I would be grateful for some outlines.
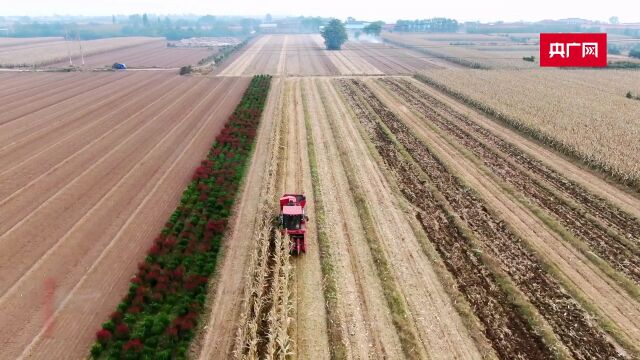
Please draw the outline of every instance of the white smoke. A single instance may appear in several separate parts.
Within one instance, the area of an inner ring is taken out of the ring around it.
[[[358,36],[360,37],[356,38],[354,33],[349,33],[348,38],[348,40],[354,42],[369,43],[373,43],[377,44],[382,42],[378,36],[366,34],[363,32]]]

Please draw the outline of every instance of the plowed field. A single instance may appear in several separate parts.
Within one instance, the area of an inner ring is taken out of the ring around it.
[[[100,75],[83,73],[79,74],[38,74],[0,75],[4,86],[8,81],[16,87],[2,86],[0,93],[5,109],[0,116],[0,238],[0,324],[0,358],[13,359],[25,356],[37,358],[82,358],[86,355],[97,328],[112,311],[128,287],[128,280],[158,231],[174,208],[186,183],[245,89],[248,79],[224,78],[188,78],[165,74],[136,73]]]
[[[200,60],[213,54],[216,50],[211,50],[199,48],[168,48],[164,39],[148,43],[89,56],[84,57],[85,67],[97,68],[106,67],[111,67],[113,63],[125,63],[129,68],[146,67],[169,68],[175,68],[187,65],[192,65],[197,64]],[[69,65],[69,59],[50,65],[52,67],[63,67]],[[81,58],[78,56],[72,58],[74,65],[81,65]]]
[[[438,59],[428,57],[417,52],[390,45],[361,42],[349,42],[339,51],[325,51],[323,40],[320,35],[265,35],[255,39],[243,50],[223,65],[218,74],[222,76],[240,76],[264,73],[276,75],[302,76],[317,75],[363,75],[386,74],[412,74],[422,70],[448,68],[457,66]]]

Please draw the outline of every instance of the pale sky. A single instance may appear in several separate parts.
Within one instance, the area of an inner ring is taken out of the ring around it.
[[[439,0],[430,2],[423,0],[387,0],[378,2],[362,0],[319,0],[313,1],[277,0],[226,0],[222,1],[188,0],[11,0],[0,0],[0,16],[21,15],[33,16],[62,15],[101,15],[142,13],[167,14],[196,14],[262,16],[267,13],[275,15],[293,15],[337,17],[344,20],[348,15],[363,20],[382,20],[386,22],[394,22],[398,19],[409,19],[439,17],[448,17],[463,21],[479,20],[484,22],[502,20],[506,21],[554,19],[574,17],[605,21],[612,16],[618,16],[621,22],[640,22],[640,0],[609,0],[605,1],[581,0],[525,0],[508,1],[500,0]]]

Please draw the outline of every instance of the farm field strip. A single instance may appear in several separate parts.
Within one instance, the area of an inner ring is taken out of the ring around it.
[[[205,301],[206,283],[215,270],[221,243],[240,183],[254,144],[254,140],[270,85],[271,77],[262,75],[252,78],[240,101],[211,146],[205,158],[196,169],[177,206],[147,252],[148,256],[138,266],[138,270],[130,282],[130,290],[108,322],[103,323],[90,352],[95,358],[108,358],[128,356],[132,346],[135,352],[162,357],[185,357],[187,348],[194,334],[193,328],[198,322]],[[150,319],[164,329],[151,332],[139,333],[137,329],[145,328]]]
[[[533,179],[522,169],[502,157],[473,135],[466,131],[460,123],[471,126],[475,125],[461,114],[451,111],[407,80],[396,80],[383,79],[379,81],[403,99],[406,104],[424,118],[455,139],[480,159],[495,174],[523,194],[533,203],[555,216],[558,221],[582,242],[589,245],[590,249],[607,261],[615,268],[638,284],[639,280],[640,262],[636,240],[640,238],[640,224],[638,220],[627,214],[606,204],[603,199],[591,198],[589,193],[575,184],[571,184],[557,173],[551,173],[549,177],[558,185],[567,189],[570,195],[578,195],[583,202],[578,204],[579,208],[566,201],[557,194]],[[549,172],[542,164],[533,162],[512,145],[510,146],[499,138],[488,134],[484,133],[500,147],[510,150],[515,161],[519,160],[543,175]],[[600,221],[593,221],[584,215],[585,211]],[[444,110],[444,114],[433,109],[439,106]],[[614,227],[616,233],[612,233],[607,227]],[[475,131],[484,130],[476,126]]]
[[[123,170],[135,164],[135,157],[144,155],[144,150],[153,145],[152,139],[145,137],[145,132],[151,132],[155,130],[162,134],[173,129],[176,124],[170,122],[170,115],[178,117],[176,106],[181,102],[174,100],[167,108],[159,101],[155,103],[159,106],[150,114],[139,113],[126,123],[130,128],[116,128],[112,130],[120,130],[123,134],[109,132],[103,135],[112,135],[117,139],[115,146],[104,141],[104,137],[97,138],[103,142],[97,142],[103,147],[94,147],[94,151],[99,154],[97,159],[93,159],[90,164],[82,163],[78,167],[70,166],[66,168],[67,172],[59,171],[55,168],[46,170],[46,173],[53,173],[53,176],[41,176],[42,181],[35,184],[46,189],[50,189],[51,193],[42,190],[29,192],[25,195],[29,201],[25,202],[24,197],[16,197],[10,204],[4,203],[3,208],[13,210],[5,212],[8,216],[3,218],[3,222],[0,226],[0,245],[6,241],[16,244],[8,240],[9,236],[25,239],[30,237],[26,234],[31,232],[33,236],[39,237],[34,232],[33,227],[20,227],[21,224],[28,224],[41,208],[47,209],[47,205],[59,197],[64,198],[64,191],[68,188],[78,188],[74,183],[81,180],[83,176],[102,171],[104,175],[97,177],[102,181],[109,181],[108,173],[114,180],[118,176],[111,172],[114,169]],[[196,96],[201,95],[207,90],[197,86],[180,94],[176,99],[184,99],[187,95]],[[89,158],[89,152],[78,153],[77,159],[81,161]],[[131,161],[124,166],[115,167],[126,158]],[[28,206],[27,210],[22,208],[28,216],[23,216],[20,212],[21,207]],[[20,228],[27,233],[12,234]],[[57,187],[58,182],[66,185],[63,187]],[[107,167],[101,165],[106,160]],[[74,172],[80,169],[80,175]],[[86,196],[87,201],[92,196]],[[34,181],[26,185],[31,186]],[[132,144],[129,148],[126,144]],[[61,162],[61,166],[67,165]],[[52,234],[40,234],[43,236]],[[70,215],[69,210],[66,217]]]
[[[422,53],[424,57],[432,58],[434,62],[446,64],[459,68],[463,67],[485,69],[531,69],[536,67],[538,63],[525,61],[521,57],[539,54],[539,50],[533,46],[523,47],[521,43],[513,42],[508,38],[489,35],[487,40],[473,39],[464,34],[447,39],[443,37],[439,39],[418,34],[396,32],[392,33],[387,32],[382,34],[382,38],[386,42],[418,52]],[[493,48],[488,48],[489,42],[502,42],[498,51]],[[453,45],[457,42],[468,43],[464,46]]]
[[[606,198],[597,194],[598,189],[610,189],[617,190],[612,186],[604,184],[597,186],[590,186],[583,175],[581,181],[569,178],[566,171],[560,171],[538,158],[549,158],[549,156],[541,156],[537,157],[523,149],[525,139],[521,138],[516,141],[511,139],[506,129],[501,132],[492,129],[487,125],[490,120],[484,119],[484,123],[478,119],[473,119],[468,115],[462,115],[462,113],[440,96],[420,83],[413,82],[414,89],[430,100],[432,107],[445,116],[452,116],[459,121],[459,125],[464,127],[468,131],[481,138],[484,143],[494,145],[496,149],[526,170],[531,174],[547,183],[554,188],[592,212],[592,216],[599,216],[601,221],[616,227],[621,231],[625,229],[631,232],[630,236],[639,237],[637,220],[640,216],[640,208],[634,214],[628,212],[629,208],[626,204],[610,196]],[[626,199],[632,199],[627,194]],[[639,207],[640,202],[636,200]]]
[[[284,60],[283,55],[286,50],[284,46],[284,43],[287,37],[286,36],[275,36],[270,39],[271,41],[265,46],[268,50],[267,53],[257,57],[255,62],[250,68],[256,73],[279,74],[277,70],[281,69],[280,62]]]
[[[83,208],[80,213],[74,210],[64,214],[71,217],[55,225],[53,229],[68,229],[65,235],[56,230],[47,237],[62,236],[56,246],[50,249],[45,257],[37,256],[37,267],[28,269],[29,281],[21,280],[11,293],[3,292],[3,317],[10,317],[16,321],[1,320],[11,326],[3,330],[0,339],[14,339],[6,348],[3,344],[2,356],[16,357],[30,341],[36,354],[42,349],[51,354],[85,354],[98,322],[107,315],[126,288],[126,282],[146,246],[139,244],[147,241],[167,217],[186,181],[193,164],[185,159],[199,159],[203,150],[209,146],[211,135],[220,129],[222,122],[240,96],[246,81],[233,79],[215,81],[206,79],[188,81],[182,78],[183,83],[198,85],[185,98],[169,95],[169,99],[186,112],[169,112],[160,120],[152,122],[161,123],[176,117],[182,119],[170,127],[155,125],[156,130],[146,134],[147,139],[165,138],[146,151],[129,159],[133,166],[124,173],[119,170],[107,176],[108,182],[94,181],[91,188],[98,196],[93,195],[79,204],[74,198],[83,194],[82,187],[97,178],[87,176],[70,189],[58,204],[76,203],[71,209]],[[43,277],[57,275],[57,296],[65,296],[54,306],[55,316],[49,322],[54,328],[53,335],[45,332],[41,324],[47,319],[41,293]],[[178,95],[181,91],[174,88],[167,92],[171,82],[158,79],[156,84],[165,86],[165,93]],[[27,294],[30,311],[24,312],[24,298],[20,294]],[[108,193],[104,193],[102,185],[114,184],[113,180],[118,180]],[[118,162],[111,159],[100,166],[103,170],[110,163],[117,166]],[[37,224],[35,229],[51,225],[51,221]],[[142,97],[139,106],[152,99]],[[129,140],[127,147],[135,150],[133,142]],[[148,181],[142,189],[138,186],[144,180]],[[112,264],[120,263],[115,272]],[[23,310],[21,316],[17,310],[16,305]],[[46,218],[57,219],[52,213]],[[93,238],[92,242],[86,242],[87,237]],[[102,219],[115,219],[107,223]],[[95,284],[105,284],[98,289]],[[74,339],[72,347],[68,339]],[[200,94],[204,97],[189,97]],[[192,138],[188,143],[183,138]]]
[[[30,173],[17,171],[1,177],[6,180],[2,188],[3,197],[0,206],[8,210],[12,210],[12,216],[2,217],[7,222],[1,230],[4,231],[18,222],[23,220],[42,204],[48,201],[48,196],[54,196],[60,189],[55,185],[74,180],[78,173],[85,174],[104,158],[115,152],[117,147],[113,147],[113,141],[121,144],[129,139],[143,128],[146,123],[136,120],[134,121],[122,121],[114,127],[103,129],[98,128],[94,138],[87,138],[81,137],[75,141],[90,141],[86,143],[80,143],[81,149],[62,146],[52,155],[46,156],[44,160],[57,162],[48,167],[44,163],[42,168],[38,167],[41,163],[34,160],[25,162],[26,166],[36,165]],[[133,114],[132,119],[139,119],[146,109],[153,108],[149,105],[157,104],[164,98],[162,96],[155,101],[146,98],[140,99],[150,101],[147,106]],[[29,200],[25,206],[25,198]]]
[[[56,171],[57,176],[43,177],[41,182],[43,187],[51,191],[34,191],[22,196],[14,198],[12,202],[3,204],[2,225],[0,229],[0,246],[8,250],[1,255],[1,259],[6,261],[0,268],[10,268],[14,270],[8,274],[18,275],[23,267],[29,266],[26,260],[31,255],[35,259],[40,258],[41,252],[51,247],[49,242],[62,235],[99,200],[103,198],[108,189],[115,188],[115,184],[122,179],[149,150],[156,147],[158,138],[148,137],[146,133],[153,133],[161,139],[179,129],[179,123],[173,123],[173,118],[178,116],[180,100],[189,95],[200,98],[207,90],[203,81],[195,87],[183,93],[169,106],[142,122],[139,127],[129,131],[127,136],[121,137],[105,151],[101,148],[97,148],[99,156],[89,165],[80,167],[82,173]],[[37,224],[45,223],[47,219],[55,218],[55,214],[66,207],[65,217],[45,233],[39,232]],[[80,199],[74,202],[74,207],[68,209],[69,193],[78,193]],[[3,281],[0,285],[1,290],[8,284]],[[21,206],[26,207],[25,214],[21,214]],[[100,190],[89,193],[94,187]],[[29,239],[29,241],[17,241],[20,239]]]
[[[507,142],[512,144],[522,152],[524,157],[531,158],[533,162],[540,164],[544,166],[546,174],[534,173],[541,180],[547,182],[558,190],[570,193],[567,187],[575,184],[583,188],[586,193],[603,199],[604,203],[600,206],[607,207],[612,206],[636,218],[640,218],[640,199],[629,191],[606,180],[597,174],[571,162],[565,157],[534,140],[527,137],[518,132],[495,121],[476,109],[472,109],[458,100],[423,83],[414,81],[413,84],[423,91],[455,112],[463,114],[474,123]],[[558,177],[552,173],[560,174],[569,181],[570,185],[558,185]],[[579,194],[570,196],[578,202],[585,202]],[[509,152],[497,142],[495,146],[505,153]],[[533,172],[533,167],[521,165]]]
[[[101,86],[85,93],[77,94],[70,93],[66,97],[62,105],[56,104],[48,104],[39,105],[38,101],[33,102],[30,109],[28,104],[24,107],[23,114],[16,117],[8,123],[0,124],[0,128],[6,131],[10,131],[8,138],[4,138],[0,144],[0,151],[3,151],[11,147],[21,143],[49,128],[55,128],[70,119],[77,119],[71,114],[76,114],[80,108],[86,115],[91,110],[98,109],[95,104],[101,104],[117,98],[123,93],[127,93],[127,91],[113,91],[119,88],[120,84],[117,80],[125,80],[128,76],[133,76],[132,79],[148,79],[151,77],[145,76],[138,77],[133,74],[127,74],[127,76],[117,75],[112,79]],[[90,102],[91,98],[104,89],[108,93],[100,97],[100,101],[96,101]],[[55,122],[48,121],[55,115],[70,115],[62,117],[61,121]],[[77,110],[71,113],[70,110]]]
[[[20,117],[45,107],[58,105],[58,103],[68,99],[67,93],[71,94],[71,97],[75,96],[89,90],[96,88],[96,85],[91,84],[86,81],[88,75],[84,74],[74,74],[70,77],[74,80],[62,82],[51,82],[43,89],[37,89],[37,92],[31,93],[28,97],[23,94],[16,94],[5,98],[6,102],[0,108],[3,112],[0,118],[0,126],[4,125]],[[109,78],[105,73],[94,79],[98,87],[104,85],[101,79],[109,79],[112,83],[115,78]],[[29,97],[33,97],[30,102]]]
[[[480,358],[480,353],[468,331],[464,327],[439,279],[422,249],[415,227],[410,224],[411,219],[390,190],[390,187],[372,155],[351,113],[329,79],[313,79],[320,97],[314,103],[325,105],[325,116],[318,123],[327,122],[322,133],[335,138],[336,150],[340,154],[350,196],[344,194],[346,199],[351,198],[356,206],[355,215],[350,217],[364,229],[364,243],[358,244],[359,252],[373,252],[374,273],[382,280],[385,293],[396,292],[395,296],[405,303],[403,311],[398,309],[397,299],[387,298],[388,306],[392,306],[394,328],[400,337],[401,349],[388,342],[391,335],[387,331],[381,330],[386,339],[378,350],[393,351],[386,355],[394,357],[393,353],[403,349],[405,357],[463,358]],[[405,311],[405,319],[396,318]],[[415,332],[415,339],[411,340],[411,331]],[[386,269],[379,264],[387,262]],[[320,179],[326,176],[320,172]],[[372,257],[363,254],[364,259]],[[334,213],[332,217],[340,216]],[[368,299],[373,294],[367,294]],[[416,341],[412,346],[410,341]]]
[[[640,143],[638,134],[640,102],[625,98],[625,93],[637,87],[640,77],[636,71],[612,71],[600,72],[592,70],[581,71],[577,73],[553,70],[546,71],[538,69],[530,71],[501,71],[475,72],[471,70],[457,71],[440,70],[418,75],[420,80],[487,114],[500,123],[507,125],[532,138],[628,186],[637,192],[640,181],[640,165],[635,159],[640,157]],[[567,96],[558,96],[561,88]],[[591,86],[584,86],[584,82],[589,82]],[[618,83],[611,83],[612,78]],[[515,84],[528,84],[523,86]]]
[[[94,55],[84,56],[85,63],[84,67],[110,67],[115,62],[125,63],[129,68],[144,67],[175,68],[185,65],[196,64],[201,59],[211,55],[216,50],[181,48],[168,48],[163,40],[158,41],[134,46],[123,49],[118,49]],[[69,65],[68,60],[49,65],[52,67],[64,67]],[[81,58],[72,58],[74,65],[81,66]]]
[[[377,126],[375,118],[347,83],[336,84],[368,133],[375,132],[375,137],[371,137],[375,147],[395,177],[402,192],[410,201],[421,199],[416,204],[419,210],[417,217],[422,223],[430,239],[435,245],[449,271],[454,275],[457,286],[474,309],[474,313],[483,325],[485,334],[498,355],[505,356],[523,354],[526,348],[526,354],[549,355],[549,351],[543,347],[541,341],[526,324],[526,320],[522,318],[504,291],[498,284],[495,277],[485,263],[476,258],[473,253],[455,244],[467,242],[464,235],[453,219],[447,215],[447,209],[438,204],[436,198],[424,184],[420,171],[405,159],[392,141],[388,140],[384,130]],[[492,299],[487,301],[482,299]]]
[[[382,44],[362,42],[348,42],[345,47],[346,50],[358,53],[367,61],[384,70],[382,73],[394,75],[405,74],[411,75],[419,71],[425,71],[431,69],[456,68],[457,67],[453,64],[435,59],[427,59],[425,56],[410,50],[386,44]]]
[[[52,41],[33,44],[26,44],[19,46],[11,47],[10,49],[0,52],[0,66],[5,67],[40,66],[61,62],[68,58],[70,52],[72,57],[77,57],[80,53],[80,49],[77,42],[61,40],[59,41]],[[156,38],[144,37],[122,37],[118,38],[109,38],[93,40],[86,40],[82,42],[83,55],[87,56],[115,50],[134,46],[146,43],[160,41]]]
[[[363,57],[361,52],[355,50],[347,43],[339,53],[334,57],[329,57],[333,60],[342,61],[350,71],[345,73],[341,73],[341,75],[352,75],[375,74],[384,74],[380,70],[373,65]],[[332,51],[324,50],[325,53],[330,53]]]
[[[270,182],[263,179],[273,178],[277,161],[270,161],[272,154],[277,154],[277,124],[275,120],[283,80],[276,78],[272,80],[271,88],[257,135],[253,157],[245,178],[244,188],[235,208],[235,214],[229,221],[227,235],[223,243],[223,256],[218,275],[210,284],[207,307],[208,311],[199,334],[190,349],[191,357],[201,359],[209,359],[218,354],[232,354],[240,317],[241,305],[245,282],[248,276],[251,248],[258,245],[254,236],[259,231],[257,220],[264,201],[271,203],[272,199],[261,200],[261,195],[268,192],[267,186]]]
[[[16,38],[2,37],[0,40],[0,47],[9,47],[22,45],[39,43],[41,42],[60,41],[64,38],[60,37],[42,37],[20,38]]]
[[[342,140],[331,130],[328,120],[329,115],[324,107],[318,81],[306,81],[303,89],[304,93],[305,115],[315,148],[318,171],[318,189],[313,191],[319,193],[324,206],[326,234],[329,245],[320,251],[328,252],[334,268],[333,278],[336,283],[336,309],[327,309],[337,313],[337,319],[329,319],[338,322],[328,325],[340,328],[335,330],[341,334],[338,339],[332,340],[345,343],[345,356],[354,358],[389,357],[398,358],[402,357],[400,341],[397,335],[384,297],[381,283],[377,277],[372,257],[369,251],[363,226],[360,222],[358,213],[347,182],[345,171],[341,166],[331,166],[331,159],[340,159],[336,142]]]
[[[286,73],[290,75],[336,75],[341,73],[334,62],[329,59],[331,52],[324,50],[324,46],[322,40],[318,40],[318,36],[314,35],[287,35],[287,47],[285,50],[288,61],[287,62]]]
[[[550,270],[567,288],[569,292],[575,298],[593,315],[604,328],[610,329],[615,338],[634,354],[639,351],[634,344],[638,341],[640,333],[637,321],[640,316],[640,306],[636,297],[628,293],[629,287],[622,288],[618,279],[613,279],[594,264],[587,256],[565,240],[522,203],[509,195],[507,189],[480,169],[474,170],[479,166],[468,159],[463,150],[457,156],[458,150],[441,136],[429,135],[433,130],[424,128],[424,120],[418,118],[401,105],[395,106],[397,100],[388,99],[382,92],[377,92],[379,96],[386,97],[385,103],[389,105],[393,104],[394,110],[403,117],[416,133],[421,135],[425,141],[437,148],[442,158],[447,158],[446,162],[492,205],[494,211],[514,228],[541,258]]]
[[[0,143],[4,143],[11,139],[17,140],[24,136],[28,136],[30,131],[37,127],[46,123],[46,119],[54,113],[59,114],[68,112],[69,104],[76,100],[82,100],[84,104],[91,104],[90,100],[92,95],[99,94],[104,88],[111,89],[118,86],[116,82],[118,78],[106,80],[96,85],[88,86],[81,85],[79,91],[72,89],[51,96],[58,99],[59,102],[55,103],[45,99],[41,101],[36,100],[31,104],[26,104],[20,112],[16,112],[10,111],[11,119],[0,124],[0,129],[4,131],[0,135]],[[47,115],[43,117],[41,112],[43,112]],[[128,74],[123,78],[131,75]]]
[[[407,149],[416,163],[424,170],[448,205],[461,216],[463,221],[479,239],[483,239],[483,248],[497,261],[503,264],[504,270],[517,287],[535,305],[536,309],[574,356],[585,356],[585,354],[606,354],[616,357],[621,356],[600,329],[590,322],[590,318],[578,304],[568,296],[560,284],[545,271],[538,261],[521,242],[509,227],[505,227],[482,205],[483,201],[475,195],[453,175],[449,171],[428,147],[424,146],[395,115],[388,110],[363,83],[353,80],[350,86],[358,91],[371,108],[394,134],[394,138]],[[466,180],[470,174],[464,174]]]
[[[74,111],[75,117],[68,117],[68,122],[60,122],[52,126],[34,130],[28,135],[0,148],[0,176],[1,176],[19,167],[33,166],[30,160],[39,156],[70,139],[85,141],[95,139],[95,137],[88,136],[77,139],[76,135],[86,130],[96,131],[94,125],[110,126],[112,124],[104,124],[104,120],[114,115],[113,110],[125,111],[129,110],[128,106],[136,102],[136,98],[129,95],[149,85],[157,86],[172,80],[158,74],[158,76],[143,76],[139,82],[123,91],[109,96],[94,104],[95,106],[90,112]],[[89,114],[96,117],[90,121],[82,121],[82,116]],[[154,87],[154,91],[148,92],[142,97],[146,98],[149,94],[163,95]],[[53,155],[48,153],[48,161],[52,161]],[[119,101],[125,98],[129,99],[126,101]],[[66,152],[71,148],[65,148]]]
[[[279,160],[282,153],[281,141],[285,124],[277,120],[274,126],[270,144],[272,150],[269,154],[268,167],[260,189],[260,203],[252,239],[255,243],[250,251],[249,264],[244,271],[249,275],[245,281],[240,314],[233,351],[235,358],[281,358],[293,354],[296,345],[290,334],[289,327],[292,317],[292,293],[291,288],[292,268],[289,258],[288,240],[279,234],[272,220],[276,215],[273,209],[273,203],[278,201],[279,197],[276,189],[283,167]]]
[[[307,232],[312,235],[305,238],[307,251],[303,257],[290,259],[294,267],[292,283],[293,313],[294,323],[293,327],[294,351],[300,358],[307,359],[327,358],[330,352],[326,330],[327,326],[326,312],[324,306],[324,300],[315,219],[307,222]],[[304,113],[300,86],[289,89],[289,95],[283,103],[282,120],[285,125],[287,138],[283,143],[285,147],[285,152],[279,160],[282,167],[282,176],[279,180],[278,193],[292,192],[305,194],[307,201],[305,211],[311,220],[315,218],[315,210],[306,142],[307,135],[304,120]]]
[[[24,81],[24,75],[20,72],[5,72],[0,74],[0,99],[3,100],[7,97],[13,95],[26,92],[32,89],[36,89],[56,81],[60,75],[52,72],[42,74],[38,87],[34,87],[34,85]]]
[[[321,35],[264,35],[254,40],[252,44],[219,71],[218,76],[238,76],[265,73],[276,75],[305,76],[360,75],[411,74],[423,70],[437,68],[454,68],[458,66],[443,61],[423,59],[420,55],[411,51],[393,46],[361,42],[347,42],[341,51],[327,51],[324,47],[324,43]]]
[[[312,35],[312,38],[320,51],[323,58],[328,58],[334,65],[337,71],[336,75],[346,75],[369,74],[381,74],[383,73],[361,57],[354,51],[329,51],[325,49],[324,40],[320,35]],[[344,45],[344,49],[347,50],[348,43]]]
[[[239,76],[246,75],[250,68],[250,66],[254,60],[259,54],[263,47],[270,41],[271,37],[269,36],[264,36],[252,41],[252,43],[244,48],[232,62],[226,64],[218,74],[220,76]]]

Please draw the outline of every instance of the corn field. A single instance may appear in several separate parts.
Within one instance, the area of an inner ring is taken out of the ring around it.
[[[640,101],[626,98],[626,91],[640,91],[640,73],[632,71],[597,71],[593,70],[575,71],[551,70],[527,71],[443,71],[424,73],[418,76],[434,85],[445,88],[451,93],[534,137],[563,151],[627,183],[638,185],[640,180]]]

